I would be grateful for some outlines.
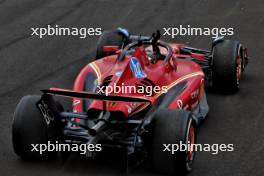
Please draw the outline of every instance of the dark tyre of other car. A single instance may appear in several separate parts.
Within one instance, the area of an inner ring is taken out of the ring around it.
[[[37,151],[33,150],[32,144],[47,144],[49,140],[51,144],[58,140],[59,136],[59,129],[54,119],[49,121],[49,125],[44,118],[40,111],[37,107],[37,102],[42,98],[37,95],[29,95],[23,97],[18,104],[15,110],[13,119],[12,130],[12,136],[13,148],[16,154],[23,159],[28,160],[47,160],[56,157],[57,152],[53,151],[51,152],[45,151],[41,154]],[[59,110],[62,106],[58,104],[58,102],[54,102],[54,104]]]
[[[237,41],[228,40],[224,40],[224,41],[217,43],[213,48],[213,55],[212,76],[212,80],[214,89],[218,91],[230,93],[236,92],[239,88],[239,86],[242,74],[243,59],[242,58],[242,48],[241,44]]]
[[[123,43],[123,36],[116,31],[104,31],[100,37],[97,43],[96,58],[96,60],[110,55],[114,55],[116,53],[112,51],[106,52],[103,51],[103,47],[106,46],[117,46],[121,48]]]
[[[191,116],[191,112],[180,110],[174,110],[162,109],[157,112],[155,119],[151,147],[151,153],[150,157],[153,169],[158,172],[163,174],[176,175],[184,175],[188,173],[192,170],[192,166],[194,159],[195,155],[195,151],[186,149],[180,150],[176,150],[176,144],[179,148],[181,144],[187,145],[189,140],[190,144],[196,144],[196,125],[194,121]],[[172,151],[165,151],[165,145],[171,144],[170,147],[171,150],[175,150],[173,155]]]

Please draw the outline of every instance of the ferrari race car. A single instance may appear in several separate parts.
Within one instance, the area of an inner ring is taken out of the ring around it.
[[[143,156],[157,172],[169,174],[178,173],[185,174],[191,171],[195,156],[195,151],[189,147],[185,150],[164,149],[164,146],[174,146],[180,144],[195,144],[198,125],[204,120],[209,110],[205,92],[205,86],[220,92],[234,92],[238,90],[242,74],[248,62],[247,50],[237,41],[226,40],[222,37],[213,40],[211,50],[203,50],[176,43],[167,43],[160,40],[161,35],[159,31],[154,32],[152,36],[130,35],[126,29],[120,28],[113,31],[106,31],[100,36],[94,61],[86,65],[77,76],[72,90],[53,88],[42,90],[42,95],[27,95],[22,98],[15,109],[12,127],[12,140],[15,153],[24,159],[44,160],[52,158],[59,152],[45,150],[41,153],[32,149],[32,145],[52,143],[80,144],[95,145],[99,144],[103,148],[113,148],[124,149],[128,156]],[[66,111],[56,96],[72,98],[72,109]],[[95,158],[98,150],[87,150],[86,157]]]

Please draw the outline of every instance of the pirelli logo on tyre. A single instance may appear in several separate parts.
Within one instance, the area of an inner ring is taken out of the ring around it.
[[[42,100],[40,100],[37,104],[36,103],[37,107],[44,118],[45,121],[47,125],[49,125],[51,121],[55,120],[54,119],[54,116],[52,112],[49,108],[47,104]]]

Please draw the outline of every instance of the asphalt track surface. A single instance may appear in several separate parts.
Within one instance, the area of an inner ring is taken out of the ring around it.
[[[208,99],[211,108],[208,118],[199,129],[198,138],[198,143],[233,143],[235,147],[235,152],[222,152],[216,155],[205,152],[198,152],[194,169],[190,176],[225,176],[229,175],[242,176],[252,175],[257,176],[264,176],[264,104],[264,51],[263,42],[264,36],[263,32],[264,22],[264,4],[262,0],[249,1],[245,0],[235,1],[187,0],[169,1],[147,0],[132,0],[128,1],[118,0],[110,2],[109,0],[78,0],[74,1],[58,0],[19,0],[0,0],[0,110],[0,175],[65,175],[125,175],[124,163],[115,158],[115,154],[110,155],[101,160],[93,162],[73,155],[65,161],[59,160],[47,163],[32,163],[21,161],[13,152],[11,142],[11,130],[12,114],[17,103],[22,96],[28,94],[40,94],[39,90],[53,86],[71,88],[78,71],[94,57],[95,43],[99,37],[90,37],[83,39],[76,37],[47,37],[40,39],[35,36],[30,36],[30,27],[41,27],[51,24],[55,24],[74,27],[101,27],[105,29],[113,29],[119,26],[129,28],[132,33],[147,35],[151,34],[154,30],[164,27],[177,26],[181,24],[202,27],[234,27],[235,33],[230,39],[238,39],[248,48],[251,59],[239,93],[232,95],[222,95],[210,93]],[[196,47],[209,48],[211,39],[205,36],[187,36],[174,39],[166,38],[163,40],[184,42]],[[143,167],[139,167],[128,175],[153,175],[152,172]]]

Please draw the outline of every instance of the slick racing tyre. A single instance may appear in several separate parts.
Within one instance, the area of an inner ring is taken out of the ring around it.
[[[194,121],[192,120],[190,112],[185,111],[162,109],[158,111],[155,117],[152,142],[151,149],[151,158],[152,166],[157,172],[165,174],[173,175],[175,174],[180,175],[184,175],[191,171],[195,155],[195,151],[186,149],[180,150],[176,150],[176,144],[179,148],[181,144],[187,145],[189,140],[190,144],[196,144],[196,126]],[[168,145],[169,150],[165,149],[164,145]]]
[[[30,160],[45,160],[53,158],[57,155],[55,151],[49,152],[44,150],[41,155],[40,152],[35,150],[32,145],[41,144],[48,144],[48,142],[53,143],[59,139],[59,130],[58,125],[55,117],[50,117],[48,124],[46,119],[44,118],[40,111],[37,107],[37,102],[42,98],[37,95],[29,95],[23,97],[18,104],[15,110],[13,119],[12,130],[12,136],[13,148],[16,154],[23,159]],[[61,109],[61,105],[57,102],[54,102],[53,106],[58,106],[55,108]]]
[[[97,60],[104,57],[115,54],[115,52],[104,52],[103,49],[104,46],[117,46],[121,48],[121,47],[123,43],[123,36],[116,31],[104,31],[100,37],[97,44],[96,59]]]
[[[236,41],[226,40],[225,40],[213,46],[213,56],[212,75],[212,79],[214,90],[230,93],[237,91],[239,88],[239,86],[243,69],[242,66],[243,66],[242,51],[242,47],[240,43]]]

